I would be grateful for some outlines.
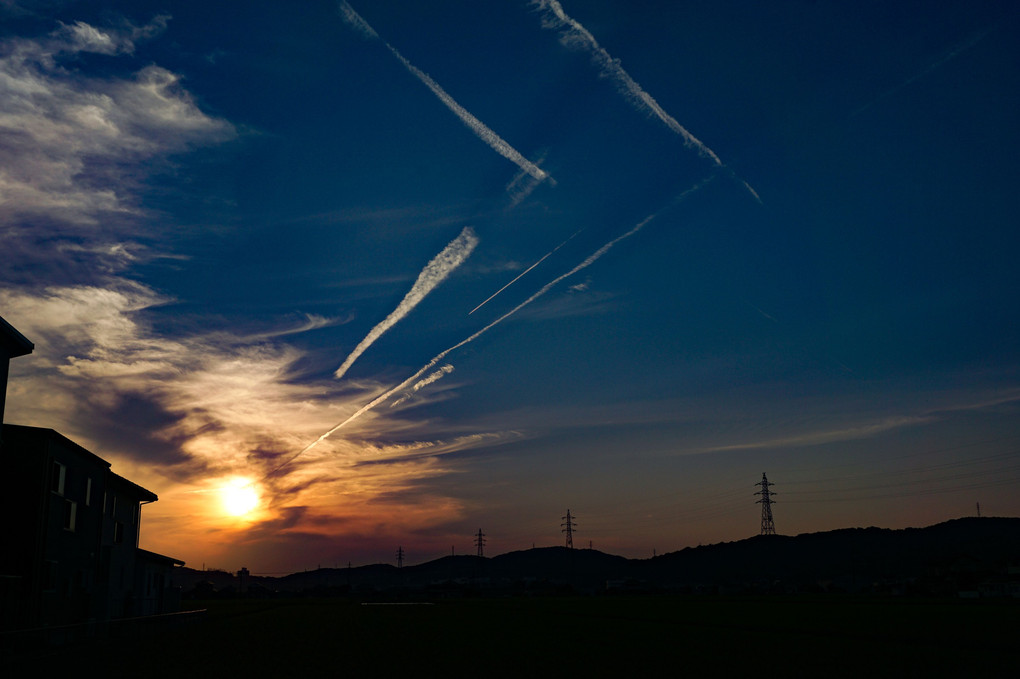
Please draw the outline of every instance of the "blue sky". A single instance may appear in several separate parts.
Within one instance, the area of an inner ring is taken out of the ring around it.
[[[13,363],[6,420],[58,429],[161,496],[145,513],[142,545],[200,564],[278,573],[334,563],[388,561],[399,544],[414,561],[470,549],[472,533],[483,527],[495,552],[560,543],[560,515],[577,514],[577,542],[631,557],[750,536],[759,528],[754,484],[765,470],[776,485],[776,528],[789,534],[859,525],[923,525],[976,512],[1016,516],[1020,465],[1016,208],[1020,51],[1014,39],[1020,14],[1012,3],[874,3],[606,2],[376,2],[279,4],[7,2],[0,5],[0,314],[36,343],[36,353]],[[241,517],[224,514],[219,497],[230,484],[244,484],[259,495],[259,507]]]

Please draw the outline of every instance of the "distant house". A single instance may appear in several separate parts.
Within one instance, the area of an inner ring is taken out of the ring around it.
[[[0,511],[5,519],[5,537],[0,554],[0,629],[19,629],[165,613],[179,610],[179,590],[174,585],[174,570],[184,562],[138,548],[141,506],[158,500],[154,493],[110,471],[111,464],[52,429],[3,424],[0,434],[0,463],[5,481],[0,497]],[[8,359],[31,352],[32,345],[4,321],[0,326],[3,349],[1,390],[5,394]]]

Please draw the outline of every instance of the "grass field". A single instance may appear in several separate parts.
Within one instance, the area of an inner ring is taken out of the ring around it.
[[[188,603],[208,610],[203,620],[131,639],[111,640],[24,660],[17,671],[51,677],[61,668],[80,672],[91,665],[102,669],[102,676],[188,677],[421,676],[637,676],[655,672],[692,676],[902,676],[1020,677],[1020,652],[1014,650],[1020,628],[1020,606],[1013,602],[935,601],[879,599],[767,597],[757,598],[589,598],[481,599],[435,601],[432,605],[365,605],[349,600],[232,600]]]

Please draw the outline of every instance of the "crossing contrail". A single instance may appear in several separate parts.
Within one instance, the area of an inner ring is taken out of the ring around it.
[[[408,71],[431,90],[436,97],[452,112],[479,138],[500,155],[514,163],[522,170],[538,181],[555,182],[549,174],[530,161],[458,103],[437,83],[427,74],[416,67],[395,48],[380,37],[376,31],[345,1],[339,2],[341,17],[353,27],[367,37],[380,40]]]
[[[465,227],[460,234],[423,268],[414,284],[393,312],[373,328],[349,355],[335,372],[335,378],[341,378],[360,355],[390,328],[402,319],[453,271],[463,263],[478,244],[478,239],[471,227]]]

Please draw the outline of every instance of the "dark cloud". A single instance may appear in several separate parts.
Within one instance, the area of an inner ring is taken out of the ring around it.
[[[188,436],[171,434],[184,419],[183,414],[168,412],[153,395],[137,392],[111,394],[111,402],[105,402],[101,408],[90,402],[88,393],[79,394],[83,401],[78,407],[87,416],[80,418],[87,428],[86,433],[90,438],[103,442],[119,455],[141,462],[157,466],[178,467],[178,472],[184,467],[191,467],[195,462],[194,458],[183,451],[181,445]]]

